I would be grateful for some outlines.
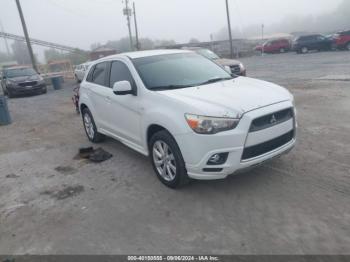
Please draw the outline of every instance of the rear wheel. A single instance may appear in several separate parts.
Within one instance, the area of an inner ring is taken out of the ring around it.
[[[77,83],[81,83],[81,82],[76,74],[75,75],[75,79]]]
[[[97,131],[97,128],[91,113],[89,109],[87,108],[85,108],[82,113],[83,122],[85,131],[87,136],[90,141],[94,143],[98,143],[102,141],[105,137],[105,136]]]
[[[163,130],[153,135],[151,139],[149,144],[150,152],[150,156],[155,173],[156,172],[157,176],[162,183],[167,186],[171,188],[175,188],[180,187],[188,183],[189,179],[183,158],[180,150],[175,140],[168,131]]]

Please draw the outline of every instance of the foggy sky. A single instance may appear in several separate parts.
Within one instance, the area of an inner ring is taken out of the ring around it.
[[[85,49],[89,49],[91,44],[98,42],[104,43],[109,40],[116,40],[127,35],[126,19],[122,14],[123,5],[122,0],[21,0],[30,36],[39,39],[68,45]],[[154,39],[173,39],[178,42],[187,42],[190,38],[194,37],[202,41],[208,41],[211,33],[215,33],[226,26],[225,0],[135,0],[137,11],[140,37],[148,37]],[[233,27],[243,28],[252,25],[263,23],[267,26],[282,20],[286,17],[298,15],[318,15],[333,12],[342,0],[230,0],[231,23]],[[7,32],[16,34],[23,35],[15,0],[0,0],[0,18]],[[4,51],[2,38],[0,40],[0,50]]]

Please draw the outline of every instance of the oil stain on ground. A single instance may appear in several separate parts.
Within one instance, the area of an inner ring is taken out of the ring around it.
[[[55,168],[56,171],[62,174],[67,175],[71,175],[77,172],[78,171],[74,168],[70,166],[59,166]]]
[[[78,185],[76,186],[69,186],[64,188],[64,189],[57,191],[50,191],[48,190],[41,193],[41,195],[48,195],[57,200],[62,200],[73,197],[77,196],[83,192],[84,192],[84,186]]]

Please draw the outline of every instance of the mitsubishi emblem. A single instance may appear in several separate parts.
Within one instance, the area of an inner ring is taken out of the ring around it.
[[[270,124],[275,124],[277,121],[276,117],[274,116],[276,115],[272,115],[270,122]]]

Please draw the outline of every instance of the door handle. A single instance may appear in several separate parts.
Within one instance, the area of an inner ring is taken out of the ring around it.
[[[109,103],[111,102],[111,99],[108,95],[106,98],[105,96],[105,101]]]

